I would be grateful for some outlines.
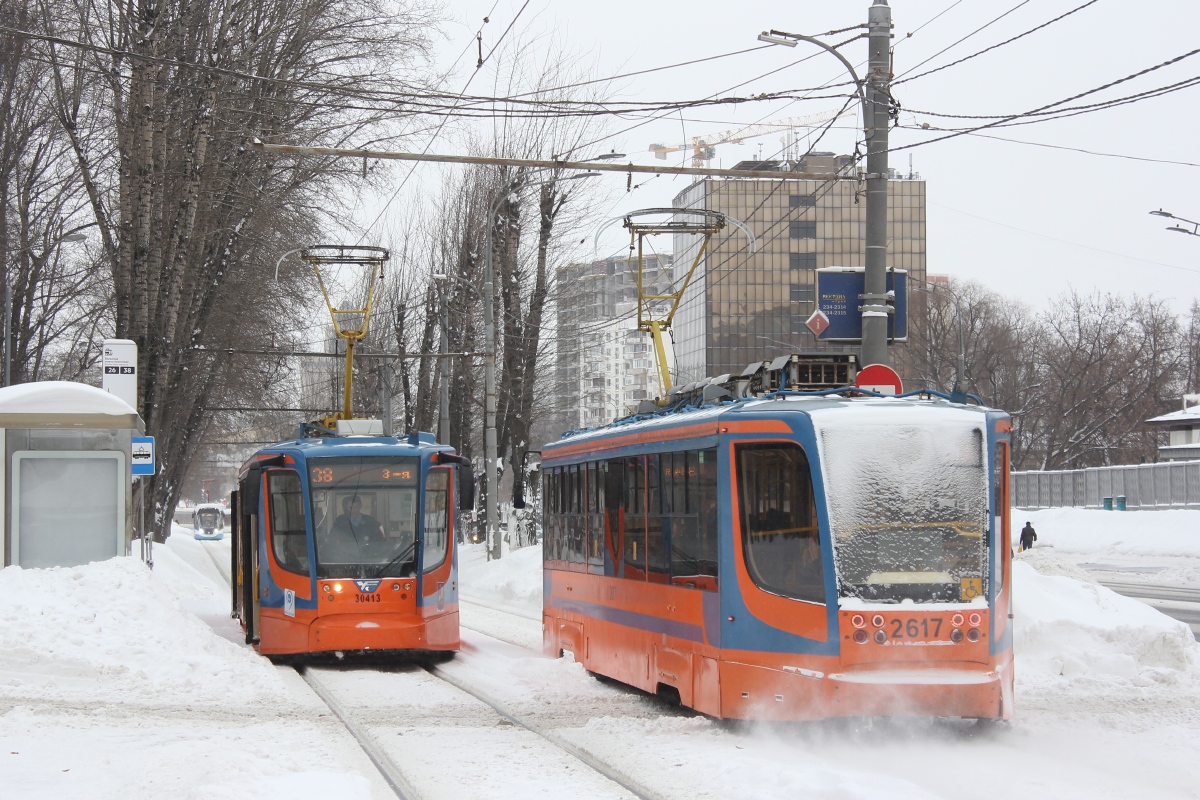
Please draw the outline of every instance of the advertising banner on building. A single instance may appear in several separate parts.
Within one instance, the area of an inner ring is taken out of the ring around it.
[[[818,340],[832,342],[860,343],[862,336],[862,313],[860,308],[863,303],[858,297],[864,293],[865,272],[863,267],[829,267],[816,270],[816,290],[817,308],[828,321],[819,335]],[[887,274],[886,290],[895,292],[895,314],[889,318],[888,329],[889,342],[907,342],[907,269],[888,269]]]

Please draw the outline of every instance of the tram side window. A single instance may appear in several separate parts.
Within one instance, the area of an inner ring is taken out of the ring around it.
[[[671,472],[672,480],[671,493],[672,501],[670,522],[671,572],[672,584],[711,591],[716,591],[718,569],[717,536],[716,451],[690,451],[673,454]]]
[[[772,443],[737,446],[737,469],[743,550],[749,573],[756,584],[766,591],[801,600],[824,602],[825,593],[819,534],[809,465],[803,450],[797,445]]]
[[[647,487],[646,544],[648,579],[653,582],[665,583],[669,581],[669,555],[666,539],[666,528],[664,524],[662,494],[666,480],[661,474],[661,455],[653,454],[645,458]]]
[[[582,512],[583,508],[586,470],[581,470],[579,465],[571,465],[569,475],[569,510],[567,518],[568,526],[568,549],[567,558],[572,563],[583,563],[586,555],[586,522]]]
[[[604,475],[595,461],[587,465],[586,475],[587,497],[587,555],[588,571],[599,574],[603,572],[604,558],[604,528],[602,515],[604,506]]]
[[[299,474],[290,470],[273,470],[268,473],[268,488],[270,499],[271,541],[275,559],[283,569],[294,573],[307,574],[309,569],[307,546],[307,536],[302,489]]]
[[[605,535],[605,575],[613,577],[619,574],[623,550],[624,501],[624,461],[619,458],[604,462],[605,486],[604,491]]]
[[[624,577],[644,580],[645,574],[646,554],[645,503],[646,482],[643,458],[638,457],[626,459],[625,466],[624,568]]]
[[[447,556],[449,529],[449,502],[450,470],[443,468],[429,470],[426,480],[425,491],[424,536],[422,544],[424,572],[429,572],[443,564]]]
[[[554,507],[552,545],[552,559],[556,561],[564,561],[566,556],[565,520],[564,516],[565,510],[565,504],[564,500],[566,491],[565,482],[565,474],[562,468],[555,468],[554,481]]]

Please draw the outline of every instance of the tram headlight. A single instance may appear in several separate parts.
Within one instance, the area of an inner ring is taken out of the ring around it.
[[[962,631],[958,628],[954,628],[950,634],[950,638],[951,642],[955,643],[959,643],[963,640],[963,635]]]
[[[885,620],[882,614],[875,614],[872,618],[872,623],[875,627],[880,628],[884,627]]]
[[[971,612],[968,618],[969,623],[973,627],[977,627],[981,624],[982,618],[981,614],[978,612]]]
[[[333,583],[333,588],[336,593],[341,593],[343,590],[343,585],[339,582],[334,584]]]
[[[888,639],[884,630],[880,629],[875,632],[874,637],[875,642],[881,644],[885,643]]]
[[[851,618],[852,625],[856,628],[863,628],[866,623],[864,616],[860,614],[854,614]]]
[[[980,631],[976,628],[972,628],[967,631],[966,637],[968,641],[973,643],[979,641],[980,637]]]
[[[964,616],[960,613],[955,613],[951,619],[952,626],[957,627],[961,627],[964,622]]]
[[[868,642],[868,635],[866,631],[861,629],[859,630],[855,630],[853,634],[853,638],[855,642],[860,644],[864,644]]]
[[[394,583],[392,586],[392,590],[395,591],[399,591],[400,587],[399,583]]]

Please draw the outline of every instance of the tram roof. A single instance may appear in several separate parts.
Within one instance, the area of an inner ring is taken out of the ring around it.
[[[561,445],[603,441],[608,438],[656,430],[710,423],[715,427],[720,422],[736,417],[776,418],[796,413],[846,412],[859,413],[876,417],[887,413],[919,408],[933,408],[982,414],[997,410],[990,407],[951,402],[942,398],[846,396],[836,395],[781,395],[767,398],[753,398],[696,409],[691,409],[641,417],[627,417],[599,427],[566,434],[561,440],[545,445],[548,450]]]
[[[406,456],[419,456],[432,452],[453,452],[452,446],[437,443],[430,434],[422,434],[417,442],[413,443],[406,437],[362,436],[340,437],[318,437],[287,440],[261,448],[256,454],[276,454],[299,455],[306,459],[325,457]],[[243,468],[256,460],[252,455]]]

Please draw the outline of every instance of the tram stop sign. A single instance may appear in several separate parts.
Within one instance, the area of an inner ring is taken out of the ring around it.
[[[855,387],[885,395],[898,395],[902,393],[902,385],[899,375],[891,368],[885,365],[875,364],[864,368],[858,373]]]

